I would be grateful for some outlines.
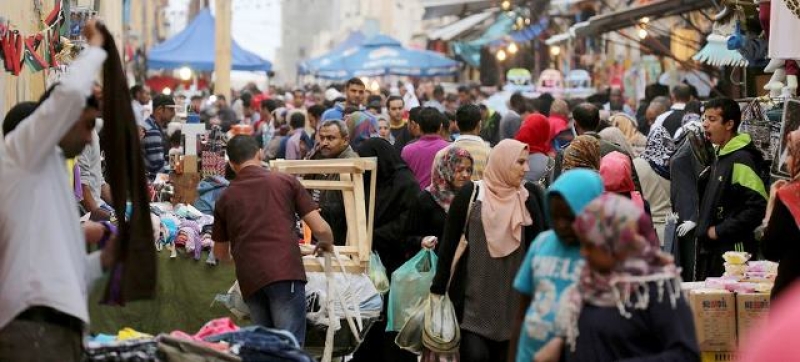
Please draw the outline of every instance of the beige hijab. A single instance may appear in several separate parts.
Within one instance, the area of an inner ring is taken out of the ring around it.
[[[619,128],[630,145],[634,147],[646,144],[646,136],[639,132],[637,127],[637,123],[635,119],[623,113],[619,113],[611,117],[611,124],[615,127]]]
[[[523,151],[527,151],[527,144],[511,139],[506,139],[496,145],[490,154],[484,174],[483,183],[484,188],[481,218],[485,231],[490,257],[499,258],[507,256],[519,248],[521,242],[523,226],[532,225],[532,219],[526,207],[525,203],[529,195],[528,191],[521,185],[517,187],[511,186],[514,176],[511,167]]]

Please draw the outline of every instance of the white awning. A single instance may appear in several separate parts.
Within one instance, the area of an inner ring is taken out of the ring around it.
[[[495,12],[494,10],[489,10],[480,13],[474,14],[432,31],[427,37],[431,40],[438,40],[449,41],[470,30],[477,25],[482,23],[493,16]]]
[[[572,38],[572,37],[569,32],[565,32],[550,37],[544,42],[549,46],[556,45],[567,42],[568,40]]]
[[[465,14],[481,11],[491,8],[494,2],[491,0],[422,0],[422,4],[424,8],[423,20],[428,19],[438,18],[446,16],[462,16]]]
[[[568,41],[576,37],[576,30],[583,28],[589,25],[589,21],[582,21],[584,22],[577,23],[569,28],[566,32],[552,36],[544,41],[548,46],[553,45],[557,45]]]

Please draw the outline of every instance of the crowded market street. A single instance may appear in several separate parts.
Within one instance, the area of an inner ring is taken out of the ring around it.
[[[800,284],[800,101],[797,97],[800,17],[798,1],[618,0],[18,0],[0,2],[0,115],[0,361],[408,361],[412,362],[735,361],[800,361]]]

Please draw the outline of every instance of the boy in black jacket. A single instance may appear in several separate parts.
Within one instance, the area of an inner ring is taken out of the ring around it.
[[[757,247],[753,232],[765,215],[767,200],[767,192],[760,174],[763,156],[755,146],[748,134],[739,134],[737,130],[741,122],[741,111],[738,104],[730,98],[717,98],[706,102],[703,123],[706,135],[717,148],[717,159],[714,164],[700,207],[699,227],[697,229],[699,252],[697,256],[697,280],[703,280],[707,277],[718,277],[724,273],[722,254],[728,251],[746,251],[755,255]]]

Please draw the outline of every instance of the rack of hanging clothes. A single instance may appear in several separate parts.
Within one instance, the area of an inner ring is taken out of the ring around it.
[[[764,154],[766,174],[762,177],[767,185],[779,179],[788,179],[788,173],[782,165],[785,151],[784,140],[789,131],[796,129],[800,123],[800,118],[793,114],[800,112],[800,102],[792,98],[781,95],[776,97],[766,96],[735,99],[742,107],[742,122],[738,131],[750,135],[754,144]]]

